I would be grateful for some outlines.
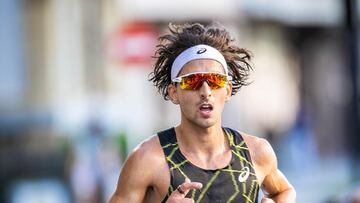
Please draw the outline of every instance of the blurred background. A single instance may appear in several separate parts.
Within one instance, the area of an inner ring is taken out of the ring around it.
[[[105,203],[114,191],[122,164],[128,153],[139,143],[160,130],[174,126],[179,122],[179,111],[177,106],[165,101],[148,79],[154,61],[151,57],[154,53],[158,35],[166,33],[168,23],[199,22],[206,24],[216,21],[224,25],[236,40],[237,45],[251,50],[254,56],[253,63],[252,84],[242,89],[225,107],[222,124],[269,140],[278,156],[279,166],[297,190],[298,203],[311,203],[359,202],[360,189],[359,75],[359,2],[354,0],[224,0],[220,1],[198,0],[177,0],[171,1],[159,0],[0,0],[0,203]]]

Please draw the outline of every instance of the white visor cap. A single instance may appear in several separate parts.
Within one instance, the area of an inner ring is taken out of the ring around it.
[[[202,59],[211,59],[219,62],[223,67],[226,75],[228,75],[228,70],[226,61],[223,55],[216,49],[210,46],[202,44],[201,44],[189,48],[185,50],[180,54],[177,56],[172,65],[171,70],[171,78],[172,80],[177,77],[183,66],[187,63],[193,60]]]

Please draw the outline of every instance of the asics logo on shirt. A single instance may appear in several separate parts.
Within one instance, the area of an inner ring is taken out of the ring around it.
[[[239,182],[245,182],[249,176],[250,175],[250,171],[249,167],[245,166],[247,167],[243,167],[242,171],[239,176],[238,179]]]

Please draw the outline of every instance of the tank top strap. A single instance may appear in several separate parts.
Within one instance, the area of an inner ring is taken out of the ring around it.
[[[246,159],[251,163],[251,158],[248,147],[247,146],[241,134],[237,131],[227,127],[223,127],[224,130],[229,139],[230,145],[231,148],[237,152],[241,152]]]
[[[166,147],[172,145],[177,144],[176,136],[175,133],[175,129],[173,128],[169,128],[169,129],[162,131],[157,134],[159,138],[161,146],[163,147],[166,146]]]

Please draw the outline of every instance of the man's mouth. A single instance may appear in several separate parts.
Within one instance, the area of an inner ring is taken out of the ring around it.
[[[209,112],[213,110],[213,106],[210,104],[203,104],[199,107],[200,111],[205,112]]]

